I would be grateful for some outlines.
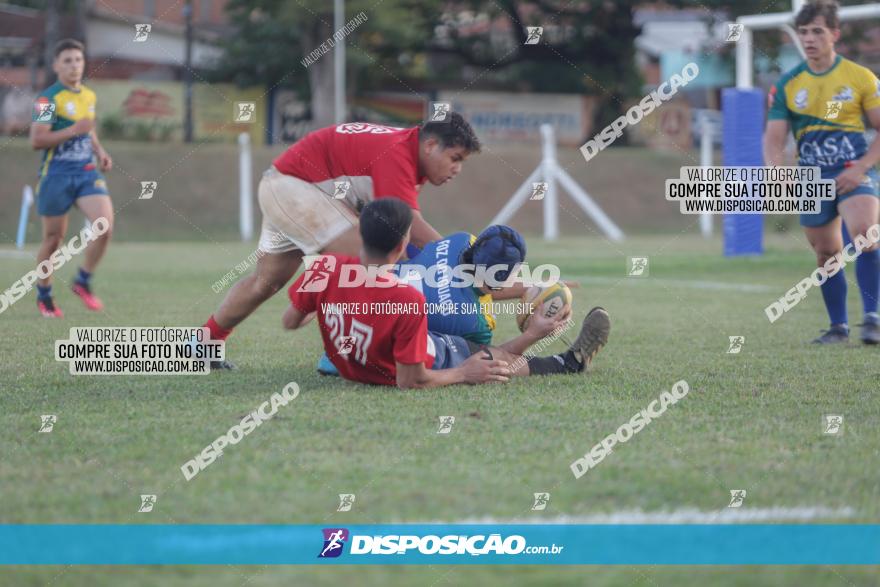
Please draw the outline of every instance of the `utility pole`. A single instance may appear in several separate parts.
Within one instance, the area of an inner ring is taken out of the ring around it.
[[[55,45],[59,40],[59,0],[48,0],[46,4],[46,18],[44,38],[44,78],[42,82],[42,86],[49,86],[55,79],[55,75],[52,67],[54,59],[53,49]]]
[[[185,19],[185,50],[184,89],[185,101],[184,124],[184,140],[187,144],[193,142],[193,123],[192,100],[193,89],[192,60],[193,27],[192,20],[192,0],[187,0],[183,8],[183,12]]]

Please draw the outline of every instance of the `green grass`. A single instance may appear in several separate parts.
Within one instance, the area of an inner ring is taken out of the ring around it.
[[[200,325],[223,299],[210,286],[252,252],[247,244],[124,243],[113,246],[94,283],[108,311],[88,314],[65,288],[75,271],[75,262],[59,270],[56,299],[67,314],[63,321],[37,318],[33,293],[0,315],[0,483],[1,523],[387,523],[488,517],[541,519],[637,509],[654,512],[692,507],[709,512],[725,510],[731,489],[749,490],[743,509],[794,506],[852,507],[854,517],[827,521],[876,522],[880,519],[880,488],[876,467],[880,437],[880,402],[877,397],[878,349],[851,345],[821,350],[806,344],[826,322],[818,289],[775,324],[768,323],[762,309],[809,273],[813,261],[801,236],[773,236],[762,258],[722,259],[717,241],[671,236],[632,239],[618,246],[599,239],[569,239],[550,245],[530,240],[530,262],[558,262],[564,274],[583,281],[575,292],[575,310],[581,317],[593,305],[604,305],[612,315],[612,334],[591,375],[524,379],[504,385],[413,391],[368,387],[318,377],[313,368],[322,349],[316,328],[290,334],[279,325],[286,298],[278,294],[237,329],[226,349],[239,371],[204,376],[73,376],[54,357],[54,342],[75,326]],[[487,568],[147,568],[103,569],[54,567],[5,569],[0,585],[233,585],[296,584],[663,585],[874,585],[877,569],[848,568]],[[189,483],[178,467],[291,380],[300,384],[300,396]],[[691,385],[690,395],[577,481],[567,466],[681,378]],[[0,280],[4,289],[31,268],[30,260],[1,257]],[[845,433],[839,437],[822,436],[819,422],[823,413],[845,414]],[[649,278],[625,278],[626,256],[650,256]],[[551,491],[550,507],[543,513],[529,511],[535,491]],[[137,514],[140,493],[159,495],[154,513]],[[59,420],[51,434],[37,434],[41,414],[56,414]],[[338,493],[356,493],[354,510],[337,514]],[[436,435],[440,415],[457,416],[451,435]],[[726,355],[729,335],[746,336],[741,355]],[[497,338],[503,340],[515,332],[513,317],[501,316]],[[850,322],[860,321],[855,285],[850,287]],[[717,288],[719,284],[759,286],[753,291]]]

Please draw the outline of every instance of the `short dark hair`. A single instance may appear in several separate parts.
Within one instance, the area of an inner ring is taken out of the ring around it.
[[[389,197],[373,201],[366,205],[360,213],[359,230],[366,253],[373,255],[386,255],[401,243],[412,223],[413,215],[410,207],[398,199]]]
[[[803,5],[803,6],[796,16],[795,22],[796,27],[807,25],[818,17],[823,17],[829,29],[839,29],[838,3],[833,0],[814,0]]]
[[[85,47],[83,43],[75,39],[69,38],[58,41],[54,47],[53,54],[56,59],[59,56],[61,52],[71,49],[79,50],[85,56]]]
[[[438,121],[428,121],[422,124],[419,134],[419,139],[423,140],[428,137],[436,137],[443,149],[463,146],[468,153],[478,153],[481,148],[480,142],[471,126],[462,115],[456,112],[448,112],[448,120]]]

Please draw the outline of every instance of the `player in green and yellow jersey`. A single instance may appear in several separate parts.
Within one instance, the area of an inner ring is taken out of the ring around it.
[[[72,288],[89,310],[100,311],[104,305],[91,291],[90,278],[106,250],[112,229],[113,209],[103,172],[112,169],[112,160],[98,140],[95,129],[95,93],[81,83],[85,67],[84,46],[76,40],[66,38],[55,46],[53,68],[59,80],[40,94],[34,108],[30,139],[33,148],[43,150],[37,193],[37,205],[43,227],[43,238],[37,260],[38,264],[48,259],[59,247],[67,229],[69,210],[75,203],[91,223],[102,217],[107,220],[108,230],[91,242],[85,250],[84,259]],[[38,281],[38,307],[42,315],[48,317],[64,316],[52,298],[52,275]]]
[[[878,222],[878,177],[873,168],[880,160],[880,139],[867,144],[863,116],[876,129],[880,130],[880,82],[870,70],[838,55],[833,47],[840,37],[839,22],[836,3],[825,0],[806,3],[794,20],[808,59],[781,77],[770,93],[770,107],[764,139],[764,152],[767,165],[783,165],[783,153],[789,129],[794,132],[799,154],[799,165],[820,167],[823,179],[835,179],[837,197],[832,201],[822,201],[820,213],[801,215],[801,224],[816,255],[819,268],[843,248],[841,217],[853,239]],[[864,314],[861,337],[866,344],[880,344],[880,317],[877,312],[880,293],[880,251],[873,245],[864,249],[856,260],[855,274],[863,302]],[[813,342],[821,344],[847,342],[849,337],[846,301],[847,283],[842,269],[820,285],[830,320],[831,328]]]

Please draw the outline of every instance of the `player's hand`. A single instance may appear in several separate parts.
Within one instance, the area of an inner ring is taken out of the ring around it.
[[[835,178],[836,185],[836,189],[838,196],[849,193],[861,185],[865,178],[865,173],[859,166],[853,166],[847,168]]]
[[[313,311],[306,315],[300,324],[300,328],[301,327],[307,324],[313,320],[316,316],[316,311]]]
[[[94,119],[82,118],[84,119],[77,120],[72,126],[74,136],[84,135],[90,133],[94,128]]]
[[[98,159],[99,167],[102,172],[106,172],[112,169],[113,164],[112,159],[106,151],[101,150],[96,154]]]
[[[495,382],[506,383],[509,379],[510,372],[506,361],[496,360],[486,360],[482,352],[478,352],[473,355],[464,362],[461,367],[464,376],[465,382],[473,384]]]
[[[545,317],[543,310],[543,302],[533,313],[529,320],[525,333],[532,335],[537,339],[542,339],[548,336],[558,328],[564,328],[564,324],[571,318],[571,307],[568,308],[556,315],[551,317]]]

